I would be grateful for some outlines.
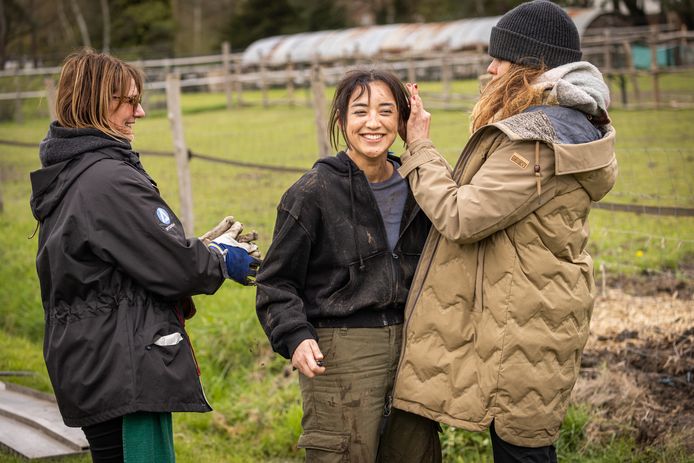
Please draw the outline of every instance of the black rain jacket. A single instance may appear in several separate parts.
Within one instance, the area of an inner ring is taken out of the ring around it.
[[[138,154],[132,151],[129,143],[116,140],[95,129],[65,129],[54,122],[40,147],[41,169],[31,173],[32,193],[31,210],[40,224],[37,266],[45,315],[44,357],[62,416],[67,426],[86,426],[134,412],[209,411],[210,407],[203,393],[193,352],[184,327],[184,316],[193,313],[191,295],[200,293],[213,294],[223,282],[223,262],[217,253],[211,253],[199,239],[186,239],[181,223],[160,196],[155,184],[141,166]]]
[[[272,243],[262,264],[257,279],[257,314],[274,350],[289,359],[297,346],[305,339],[317,339],[315,327],[377,327],[403,323],[404,308],[410,286],[429,228],[430,223],[409,192],[404,211],[398,241],[392,253],[388,248],[385,226],[376,201],[365,175],[343,151],[334,156],[321,159],[284,194],[279,204]]]

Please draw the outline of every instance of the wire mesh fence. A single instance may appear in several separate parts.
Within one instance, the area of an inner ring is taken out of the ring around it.
[[[597,266],[609,275],[668,274],[691,280],[694,276],[694,183],[691,175],[694,170],[694,146],[690,127],[694,119],[694,110],[683,109],[639,110],[614,109],[611,114],[617,133],[617,153],[620,171],[616,187],[591,213],[592,235],[589,248],[595,257]],[[318,131],[316,124],[317,115],[310,89],[297,87],[291,101],[285,87],[244,92],[243,104],[228,109],[224,92],[198,92],[196,87],[182,87],[183,129],[191,163],[214,163],[216,172],[223,176],[224,169],[251,169],[280,172],[295,177],[312,166],[318,156]],[[464,104],[443,109],[433,109],[432,138],[443,155],[454,164],[468,137],[469,111],[478,90],[477,82],[473,81],[454,81],[450,88]],[[160,91],[152,91],[145,102],[149,116],[137,124],[142,127],[136,145],[146,155],[172,152],[172,134],[170,125],[164,116],[167,112],[165,95]],[[442,82],[421,82],[420,87],[426,103],[441,97]],[[688,92],[691,87],[681,82],[692,75],[678,74],[668,87],[675,91]],[[46,120],[45,101],[39,99],[36,103],[41,119]],[[175,183],[175,172],[164,174]],[[404,145],[396,144],[392,149],[397,153]],[[324,91],[328,102],[332,89]],[[208,187],[203,180],[198,189]],[[5,135],[6,141],[17,141]],[[265,105],[264,98],[273,103]],[[29,145],[36,146],[36,139]]]

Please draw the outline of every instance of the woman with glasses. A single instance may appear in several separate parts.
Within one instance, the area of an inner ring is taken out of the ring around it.
[[[146,115],[140,103],[144,79],[137,69],[112,56],[86,50],[67,56],[60,76],[56,107],[57,115],[40,147],[41,168],[31,174],[32,189],[31,208],[40,225],[37,266],[45,315],[44,358],[62,416],[67,425],[84,429],[95,462],[174,462],[171,411],[211,411],[199,379],[199,371],[183,322],[195,313],[191,295],[215,293],[227,276],[247,285],[258,264],[255,245],[236,246],[230,236],[219,238],[208,248],[199,238],[187,239],[179,220],[159,194],[156,184],[146,172],[131,145],[136,121]]]

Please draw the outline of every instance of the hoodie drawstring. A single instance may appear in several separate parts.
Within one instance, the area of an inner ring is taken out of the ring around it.
[[[352,179],[352,167],[350,162],[348,165],[349,188],[350,194],[350,203],[353,232],[356,249],[359,259],[360,263],[359,270],[362,271],[364,270],[364,263],[359,244],[356,226],[356,215],[354,203],[354,197]]]

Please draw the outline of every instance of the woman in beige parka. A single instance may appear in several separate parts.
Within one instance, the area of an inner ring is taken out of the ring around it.
[[[615,134],[606,112],[610,95],[599,71],[590,63],[581,61],[580,40],[575,25],[562,9],[549,1],[538,0],[520,5],[503,16],[491,32],[489,54],[494,58],[487,71],[493,76],[472,112],[472,135],[453,170],[428,138],[430,116],[423,107],[415,85],[411,85],[411,112],[407,132],[408,149],[398,172],[408,179],[415,198],[433,224],[416,273],[406,307],[405,340],[394,391],[394,406],[450,425],[480,432],[490,426],[495,461],[556,462],[554,446],[579,369],[581,353],[587,339],[595,292],[592,259],[586,250],[590,204],[603,198],[615,184],[617,166],[614,152]]]

